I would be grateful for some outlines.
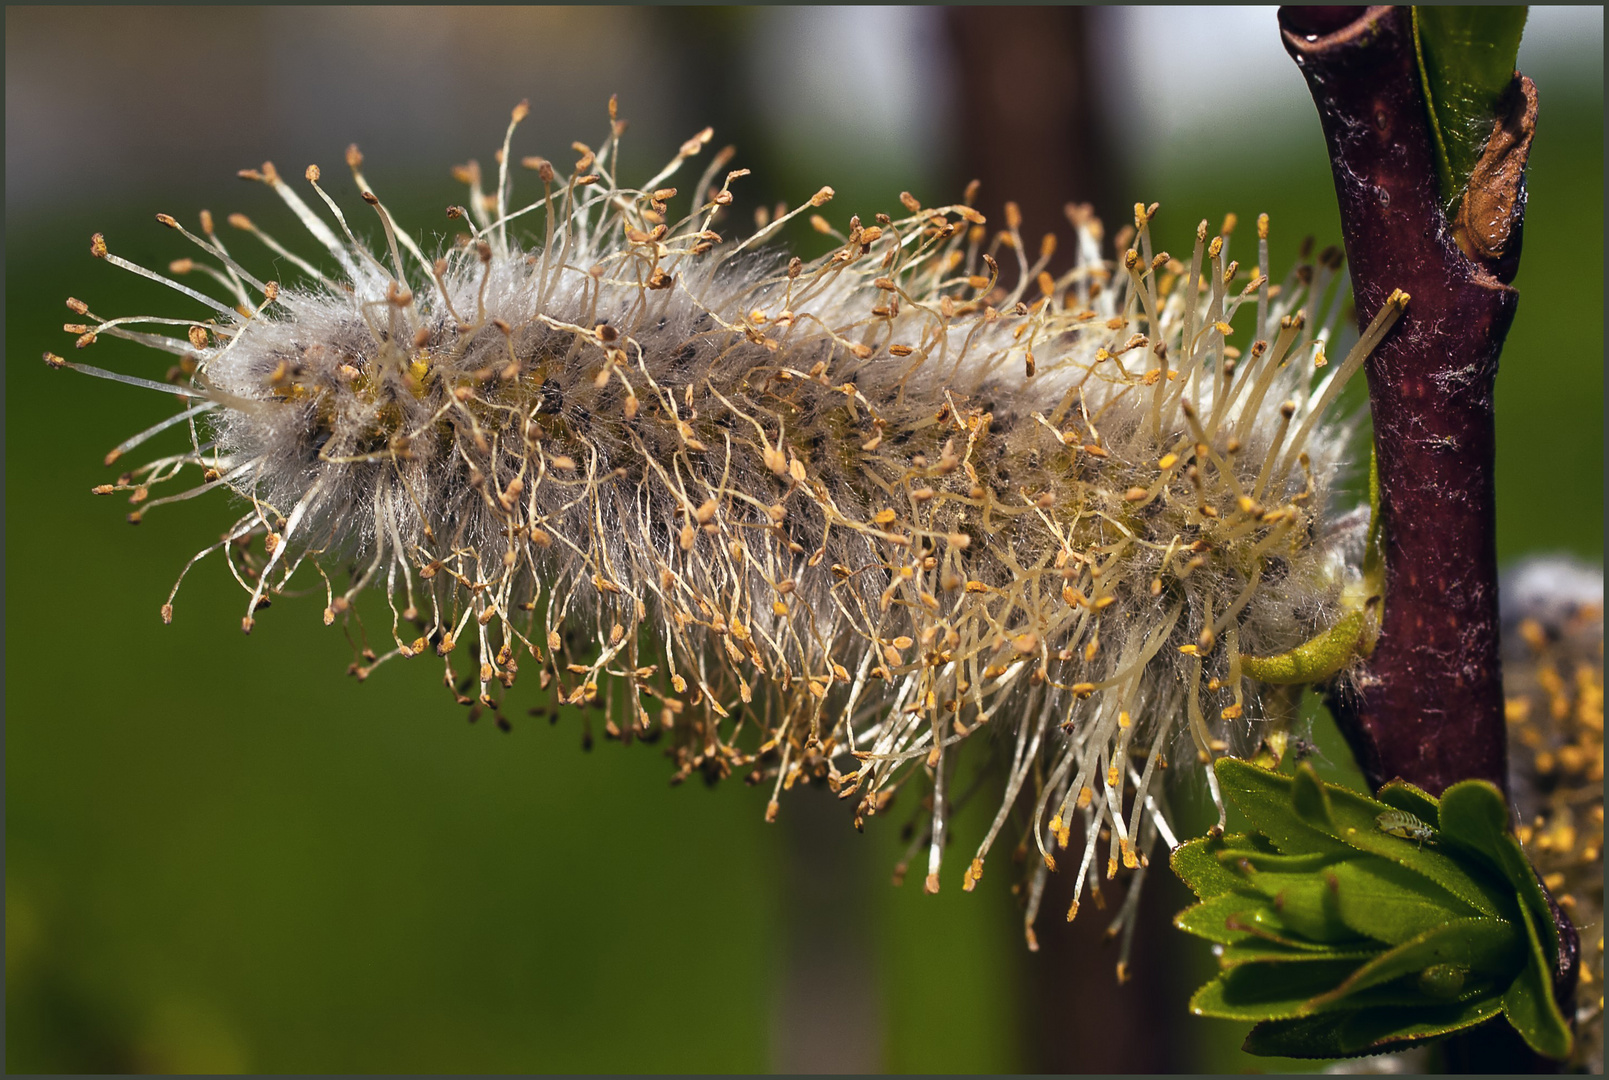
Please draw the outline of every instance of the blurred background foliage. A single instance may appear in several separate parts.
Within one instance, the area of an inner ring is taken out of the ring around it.
[[[733,1071],[1013,1071],[1078,1065],[1220,1071],[1279,1065],[1238,1055],[1236,1026],[1189,1019],[1182,1004],[1211,959],[1166,925],[1183,892],[1155,873],[1135,982],[1117,987],[1096,911],[1079,920],[1083,952],[1026,952],[1005,858],[967,896],[953,859],[939,896],[887,886],[913,806],[899,805],[859,836],[830,796],[795,791],[776,826],[762,823],[765,793],[740,785],[667,787],[668,766],[654,749],[600,741],[583,753],[581,718],[468,727],[430,660],[386,665],[363,685],[346,676],[343,631],[319,626],[317,600],[281,602],[249,639],[235,631],[244,602],[218,562],[198,566],[165,628],[156,613],[175,574],[224,524],[221,499],[168,506],[131,530],[118,504],[89,497],[107,448],[171,411],[161,397],[44,368],[42,350],[66,351],[64,297],[81,296],[100,314],[182,314],[183,301],[88,257],[88,234],[102,230],[120,254],[156,267],[182,254],[151,214],[246,211],[289,242],[297,233],[270,195],[230,176],[269,157],[289,176],[361,142],[368,176],[404,223],[433,222],[460,195],[446,167],[475,155],[488,163],[515,100],[534,105],[515,149],[567,162],[570,141],[600,138],[611,92],[631,120],[625,168],[646,176],[706,122],[753,170],[726,231],[742,230],[752,209],[834,185],[833,221],[895,208],[899,191],[948,202],[973,175],[990,177],[984,206],[1061,168],[1115,228],[1134,199],[1160,202],[1161,246],[1187,254],[1195,221],[1271,214],[1276,280],[1304,235],[1339,243],[1332,183],[1306,89],[1278,43],[1272,10],[1101,10],[1079,14],[1060,61],[1023,12],[991,8],[982,26],[936,9],[7,8],[6,1065],[11,1072]],[[1499,379],[1499,543],[1504,559],[1543,549],[1602,556],[1602,10],[1533,8],[1520,65],[1541,89],[1517,316]],[[1068,141],[1045,86],[1082,94],[1090,154],[1045,165]],[[109,339],[87,360],[159,379],[165,358]],[[1314,734],[1330,778],[1350,775],[1345,750],[1320,718]],[[1066,230],[1063,219],[1024,198],[1025,234]],[[960,852],[987,824],[971,813],[958,822]],[[1040,936],[1060,932],[1059,912],[1046,908]],[[1014,123],[1032,138],[993,138]]]

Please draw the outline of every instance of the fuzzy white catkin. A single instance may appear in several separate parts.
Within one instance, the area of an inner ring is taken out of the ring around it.
[[[909,780],[928,787],[927,888],[937,890],[959,746],[981,727],[1006,765],[1004,799],[963,880],[971,890],[1014,805],[1025,803],[1040,861],[1029,885],[1029,938],[1046,872],[1081,821],[1078,891],[1104,873],[1143,869],[1158,837],[1174,842],[1160,804],[1159,770],[1281,740],[1293,695],[1246,678],[1241,658],[1290,654],[1356,609],[1365,518],[1325,516],[1351,429],[1328,415],[1337,392],[1402,306],[1392,304],[1342,364],[1324,356],[1340,301],[1335,258],[1299,266],[1278,286],[1268,281],[1266,219],[1258,221],[1257,269],[1241,272],[1203,222],[1189,264],[1152,250],[1149,207],[1137,206],[1133,246],[1104,261],[1101,223],[1073,207],[1076,266],[1052,280],[1053,237],[1031,251],[1012,212],[995,233],[968,204],[926,209],[902,194],[903,212],[836,230],[816,212],[833,197],[826,187],[797,209],[838,245],[809,263],[765,247],[780,219],[740,244],[714,232],[738,178],[723,150],[686,197],[663,185],[709,142],[706,130],[639,191],[614,176],[620,129],[565,176],[529,157],[540,198],[515,203],[507,139],[490,194],[473,164],[457,171],[471,188],[461,234],[440,259],[428,258],[371,193],[354,146],[347,162],[385,237],[366,248],[308,169],[317,212],[269,165],[242,174],[270,185],[341,270],[330,277],[239,214],[229,219],[302,272],[295,283],[261,282],[229,254],[207,214],[194,240],[206,260],[178,259],[169,271],[210,277],[229,302],[171,283],[211,313],[173,319],[100,319],[77,299],[79,346],[116,335],[179,355],[172,385],[152,384],[47,356],[52,363],[184,394],[191,445],[97,490],[132,490],[137,521],[156,485],[200,470],[203,489],[225,486],[246,503],[218,550],[248,593],[245,629],[262,603],[315,573],[328,591],[324,620],[355,619],[358,593],[382,588],[390,605],[390,651],[358,657],[355,673],[434,650],[461,703],[499,711],[518,673],[567,704],[598,706],[611,734],[664,739],[681,777],[745,771],[752,782],[822,781],[871,817]],[[1256,341],[1243,355],[1226,343],[1238,318]],[[94,253],[145,276],[159,276],[113,256],[97,234]]]

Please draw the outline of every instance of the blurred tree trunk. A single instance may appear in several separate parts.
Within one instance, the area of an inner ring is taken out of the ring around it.
[[[1071,897],[1072,872],[1064,870],[1049,877],[1037,929],[1040,951],[1023,956],[1024,1070],[1043,1074],[1090,1073],[1170,1073],[1192,1070],[1193,1048],[1179,1033],[1180,1020],[1188,1016],[1188,990],[1172,972],[1184,967],[1185,941],[1171,926],[1171,917],[1192,899],[1167,867],[1165,850],[1160,844],[1144,884],[1126,982],[1119,984],[1116,972],[1118,945],[1105,930],[1122,901],[1123,891],[1106,886],[1106,910],[1098,909],[1086,890],[1078,919],[1069,925],[1063,918]]]
[[[982,182],[978,205],[992,225],[1003,223],[1004,202],[1015,201],[1023,213],[1023,234],[1031,249],[1045,232],[1056,231],[1065,241],[1070,230],[1063,209],[1067,203],[1090,202],[1112,233],[1133,216],[1123,203],[1126,187],[1107,126],[1093,59],[1113,14],[1085,7],[952,7],[944,10],[953,51],[961,133],[961,184],[975,177]],[[1064,242],[1053,268],[1069,265],[1071,247]]]
[[[882,1071],[884,1038],[873,918],[868,917],[875,907],[874,888],[888,888],[882,866],[873,866],[865,838],[850,827],[848,808],[829,792],[801,784],[791,794],[776,823],[784,834],[781,958],[772,1018],[771,1055],[773,1072],[799,1074],[873,1073]]]
[[[954,59],[962,133],[961,184],[974,177],[982,181],[977,205],[993,226],[1003,223],[1006,200],[1019,204],[1024,239],[1031,251],[1045,232],[1055,231],[1063,241],[1052,270],[1069,267],[1072,249],[1064,207],[1069,203],[1091,203],[1111,234],[1132,218],[1121,163],[1111,141],[1093,61],[1098,49],[1109,48],[1110,12],[1084,7],[953,7],[945,10]],[[1054,873],[1047,886],[1038,926],[1039,952],[1022,951],[1024,1069],[1034,1073],[1167,1072],[1183,1067],[1184,1048],[1159,1025],[1159,1017],[1186,1015],[1184,1001],[1161,958],[1168,952],[1169,916],[1186,903],[1160,857],[1148,877],[1126,984],[1116,980],[1117,945],[1104,932],[1122,894],[1108,888],[1108,910],[1103,913],[1085,896],[1082,916],[1070,925],[1063,918],[1072,898],[1071,873]]]

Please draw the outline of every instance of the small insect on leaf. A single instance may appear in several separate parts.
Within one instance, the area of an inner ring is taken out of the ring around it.
[[[1421,848],[1425,843],[1435,844],[1436,830],[1417,817],[1404,811],[1389,811],[1378,815],[1376,819],[1379,829],[1386,834],[1416,841]]]

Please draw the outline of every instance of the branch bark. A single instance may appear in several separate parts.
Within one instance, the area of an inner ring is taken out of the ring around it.
[[[1436,795],[1458,780],[1480,777],[1509,792],[1500,662],[1495,527],[1495,450],[1493,396],[1499,357],[1519,296],[1509,284],[1517,270],[1525,204],[1524,168],[1536,120],[1536,87],[1519,74],[1453,223],[1442,212],[1427,106],[1419,80],[1408,8],[1282,7],[1278,15],[1285,46],[1304,74],[1319,112],[1334,175],[1359,324],[1366,325],[1395,288],[1412,296],[1404,317],[1366,364],[1374,429],[1386,574],[1381,633],[1359,679],[1331,694],[1332,709],[1372,787],[1399,776]],[[1570,1016],[1579,942],[1570,921],[1554,906],[1561,939],[1554,993]]]
[[[1478,776],[1507,791],[1506,745],[1499,663],[1495,526],[1493,393],[1499,352],[1515,312],[1518,294],[1498,276],[1491,261],[1473,259],[1457,245],[1440,205],[1434,151],[1405,8],[1280,9],[1284,42],[1309,82],[1330,151],[1360,326],[1368,322],[1396,287],[1412,296],[1405,316],[1366,363],[1379,473],[1387,581],[1381,633],[1356,692],[1337,696],[1337,716],[1373,786],[1399,776],[1437,794],[1457,780]]]

